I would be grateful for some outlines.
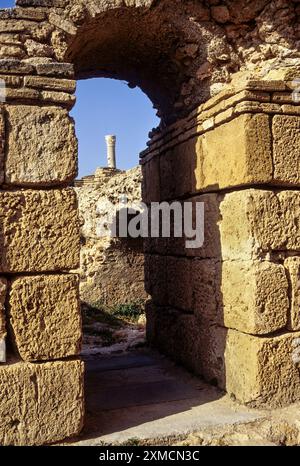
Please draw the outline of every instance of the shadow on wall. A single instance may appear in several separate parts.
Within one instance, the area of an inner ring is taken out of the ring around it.
[[[204,245],[197,249],[186,249],[186,238],[172,238],[146,239],[145,244],[145,274],[146,290],[152,298],[147,304],[147,334],[150,344],[202,377],[211,384],[226,389],[226,380],[225,353],[227,330],[224,325],[222,286],[222,253],[219,223],[221,216],[219,208],[223,195],[217,193],[220,187],[216,184],[206,186],[207,195],[199,190],[199,175],[201,171],[199,165],[199,147],[197,137],[162,154],[151,161],[156,168],[152,170],[152,177],[155,173],[159,178],[158,182],[147,176],[147,169],[143,171],[146,176],[144,193],[145,201],[169,201],[192,202],[195,211],[195,202],[204,202],[205,215],[204,230]],[[197,227],[194,220],[193,228]]]

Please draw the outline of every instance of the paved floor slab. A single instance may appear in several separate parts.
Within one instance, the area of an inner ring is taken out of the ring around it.
[[[193,376],[166,358],[149,350],[140,350],[132,353],[113,356],[89,357],[86,361],[86,407],[87,413],[86,426],[80,438],[73,440],[71,444],[80,445],[100,445],[104,442],[109,444],[123,442],[133,438],[144,439],[154,439],[182,435],[209,427],[230,424],[250,422],[264,417],[266,412],[248,409],[235,404],[230,399],[217,389],[206,384],[198,378]]]

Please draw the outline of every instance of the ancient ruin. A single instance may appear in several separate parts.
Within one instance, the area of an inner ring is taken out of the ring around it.
[[[126,80],[131,87],[138,86],[150,97],[161,118],[161,126],[151,132],[148,147],[141,155],[143,178],[143,198],[146,203],[177,200],[203,201],[205,205],[205,244],[196,250],[184,248],[184,238],[148,239],[145,243],[145,288],[151,299],[147,306],[149,342],[226,392],[235,400],[248,406],[269,408],[288,405],[300,400],[300,377],[297,347],[300,338],[299,299],[300,249],[299,220],[300,202],[299,141],[300,127],[298,94],[300,67],[299,0],[17,0],[15,9],[0,11],[0,78],[7,89],[0,105],[0,214],[1,218],[0,345],[0,444],[9,445],[51,443],[79,433],[84,423],[84,366],[80,359],[81,327],[78,269],[80,254],[80,226],[77,201],[73,186],[77,173],[77,144],[73,121],[68,114],[75,102],[76,79],[108,77]],[[4,341],[8,347],[6,363]]]
[[[100,300],[100,304],[107,306],[122,304],[146,303],[147,297],[144,287],[144,269],[143,238],[111,238],[109,228],[106,235],[99,236],[97,229],[104,222],[111,206],[115,205],[117,211],[120,195],[126,196],[127,202],[131,205],[141,203],[141,184],[142,178],[140,166],[127,171],[118,170],[113,168],[98,168],[94,174],[83,178],[75,182],[75,188],[78,198],[79,214],[81,229],[80,291],[81,301],[92,307]]]

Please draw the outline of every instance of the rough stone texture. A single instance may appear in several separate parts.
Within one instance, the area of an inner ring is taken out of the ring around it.
[[[77,275],[41,275],[16,278],[10,283],[9,300],[9,324],[12,332],[14,345],[21,358],[26,361],[36,361],[56,359],[77,355],[81,346],[81,319],[79,301],[79,281]]]
[[[83,2],[79,0],[53,1],[20,0],[18,8],[0,13],[0,34],[4,37],[2,54],[4,60],[15,59],[23,60],[45,58],[53,61],[47,65],[56,65],[56,61],[68,61],[74,63],[77,75],[81,77],[103,76],[127,80],[132,87],[138,85],[150,97],[163,119],[163,124],[189,112],[196,105],[219,93],[233,79],[239,80],[242,72],[245,76],[263,78],[280,68],[299,65],[298,43],[299,39],[299,8],[297,2],[264,0],[242,1],[228,0],[221,4],[215,0],[183,2],[179,0],[141,1],[120,2],[120,0]],[[42,68],[37,74],[47,74]]]
[[[152,132],[144,170],[146,200],[188,198],[200,188],[216,192],[192,198],[205,203],[205,245],[199,250],[184,250],[184,239],[146,242],[149,269],[146,273],[147,288],[154,296],[148,325],[150,338],[158,347],[213,383],[225,388],[240,401],[254,405],[282,405],[299,399],[298,333],[284,333],[289,328],[298,328],[297,316],[299,236],[299,191],[283,191],[286,185],[299,186],[298,145],[297,141],[299,109],[295,104],[292,82],[299,72],[300,9],[297,1],[241,0],[184,2],[177,0],[143,1],[17,0],[18,9],[0,11],[0,76],[6,76],[6,109],[8,120],[4,134],[3,119],[0,114],[0,172],[6,142],[6,182],[12,191],[0,193],[0,273],[24,274],[14,280],[34,279],[38,273],[61,272],[78,267],[79,233],[75,196],[70,190],[16,191],[16,187],[46,188],[66,185],[73,180],[76,172],[76,144],[72,124],[65,109],[71,109],[74,103],[74,78],[109,77],[127,81],[130,87],[138,86],[148,95],[161,118],[160,127]],[[72,386],[72,371],[79,363],[65,361],[56,365],[10,365],[0,368],[3,393],[0,397],[3,423],[3,443],[40,443],[56,440],[79,430],[82,416],[81,379]],[[220,189],[246,185],[264,185],[266,189],[245,189],[229,193],[220,193]],[[49,291],[45,285],[45,303],[54,302],[58,289]],[[94,229],[96,215],[83,226]],[[56,314],[47,314],[48,306],[44,313],[51,325]],[[25,330],[33,328],[36,321],[31,319]],[[44,324],[36,312],[40,332]],[[90,247],[95,238],[89,236],[86,245]],[[62,313],[57,322],[60,326],[65,317]],[[91,212],[96,202],[87,203]],[[244,332],[267,334],[259,337]],[[96,214],[101,218],[105,208]],[[43,390],[47,396],[43,405]]]
[[[125,304],[143,303],[147,297],[144,288],[144,268],[143,239],[111,238],[108,231],[99,237],[98,232],[99,228],[107,219],[107,214],[112,216],[110,222],[114,222],[115,214],[111,210],[119,203],[119,199],[123,194],[128,198],[128,204],[137,204],[141,202],[141,169],[137,167],[125,172],[107,169],[97,169],[96,174],[76,182],[76,190],[78,199],[81,223],[81,232],[80,291],[81,300],[90,305],[101,304],[111,306]]]
[[[148,335],[150,343],[205,378],[205,380],[218,385],[225,390],[235,399],[252,407],[267,406],[271,407],[284,406],[299,400],[299,392],[300,378],[299,367],[297,347],[299,333],[289,333],[271,337],[259,337],[209,324],[190,314],[183,314],[171,308],[159,308],[150,303],[147,307],[148,325]]]
[[[6,362],[6,345],[5,341],[7,333],[6,326],[5,304],[7,292],[7,282],[5,278],[1,277],[0,280],[0,363]]]
[[[4,109],[0,102],[0,184],[2,184],[4,180],[4,168],[5,148],[5,139],[6,141],[5,134],[5,124]],[[0,87],[0,98],[3,92],[3,88],[1,89]]]
[[[0,434],[0,445],[36,445],[50,443],[79,433],[83,425],[84,408],[83,385],[83,363],[77,360],[66,361],[50,362],[42,364],[19,363],[0,366],[0,415],[1,419]]]
[[[290,304],[291,310],[288,325],[289,330],[296,331],[300,330],[300,257],[290,257],[285,260],[284,265],[286,269],[290,287],[289,293],[290,299]]]
[[[4,272],[31,272],[56,271],[75,268],[79,265],[79,226],[76,197],[73,189],[63,189],[65,190],[38,191],[30,190],[0,193],[0,216],[1,224],[0,239],[1,243],[0,270]]]
[[[300,240],[297,219],[299,217],[300,205],[299,191],[280,191],[258,190],[251,189],[232,193],[226,195],[223,201],[220,205],[220,210],[222,217],[220,224],[220,238],[222,246],[222,255],[223,259],[246,259],[258,256],[267,252],[276,251],[300,250]]]
[[[299,141],[300,131],[300,119],[297,117],[276,115],[273,119],[273,139],[274,161],[274,177],[278,182],[299,184],[300,178],[300,145]]]
[[[77,172],[77,140],[75,134],[73,122],[68,115],[67,111],[61,108],[47,107],[19,106],[7,106],[7,121],[8,141],[6,153],[6,183],[23,186],[30,186],[34,185],[45,186],[58,185],[72,181],[75,177]]]
[[[270,121],[268,115],[243,115],[207,133],[198,140],[196,145],[197,149],[196,164],[194,171],[194,176],[196,183],[196,191],[204,188],[212,190],[253,183],[255,184],[264,183],[271,181],[273,168],[272,163]]]
[[[233,394],[238,400],[256,407],[267,403],[270,406],[280,406],[291,403],[299,400],[300,376],[298,363],[294,362],[293,354],[295,350],[293,342],[300,336],[300,333],[292,333],[270,338],[259,338],[232,330],[228,330],[226,341],[225,362],[226,370],[226,389],[229,394]]]
[[[266,334],[274,332],[285,327],[287,323],[289,306],[288,291],[288,283],[283,266],[266,262],[252,262],[226,261],[220,266],[221,270],[221,281],[219,301],[220,308],[219,315],[223,322],[221,322],[225,327],[236,329],[244,333],[257,334]]]

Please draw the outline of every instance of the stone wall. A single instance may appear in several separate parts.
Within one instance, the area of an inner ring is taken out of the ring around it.
[[[298,218],[300,209],[299,184],[300,180],[298,139],[300,134],[299,107],[292,101],[291,84],[287,81],[250,81],[244,89],[230,88],[209,101],[184,120],[168,128],[161,137],[153,138],[149,148],[142,155],[144,175],[144,198],[147,202],[179,199],[205,203],[205,242],[201,249],[185,249],[185,240],[172,239],[148,240],[146,244],[146,288],[152,299],[148,306],[148,336],[152,343],[211,382],[226,390],[233,398],[251,406],[278,406],[300,400],[300,369],[295,353],[299,336],[299,276],[300,251]],[[176,171],[178,176],[170,178],[167,174]]]
[[[124,304],[143,304],[147,298],[144,287],[144,268],[143,239],[113,238],[108,234],[100,237],[96,229],[107,220],[107,215],[110,214],[113,206],[117,209],[122,195],[126,196],[128,204],[138,205],[141,201],[141,186],[142,178],[140,166],[130,170],[124,171],[109,169],[97,169],[95,175],[86,177],[75,182],[79,206],[81,229],[80,291],[81,301],[91,306],[100,305],[111,307]]]
[[[77,147],[73,121],[68,115],[75,101],[76,79],[101,76],[127,80],[132,88],[137,85],[148,94],[162,119],[161,127],[152,132],[148,149],[142,156],[145,201],[199,199],[206,205],[205,247],[188,251],[178,238],[146,242],[146,289],[153,298],[148,307],[148,336],[152,343],[210,381],[225,389],[239,401],[254,406],[276,406],[291,403],[300,399],[300,375],[294,352],[299,334],[299,119],[299,106],[292,98],[293,80],[299,73],[299,2],[283,0],[178,1],[174,0],[17,0],[18,8],[0,11],[0,77],[6,84],[5,101],[0,103],[0,271],[1,275],[0,312],[1,361],[5,359],[4,337],[8,345],[8,359],[0,368],[0,443],[5,445],[50,443],[79,432],[84,421],[83,366],[79,358],[81,334],[79,303],[79,280],[73,270],[79,267],[80,227],[76,195],[71,187],[77,173]]]

